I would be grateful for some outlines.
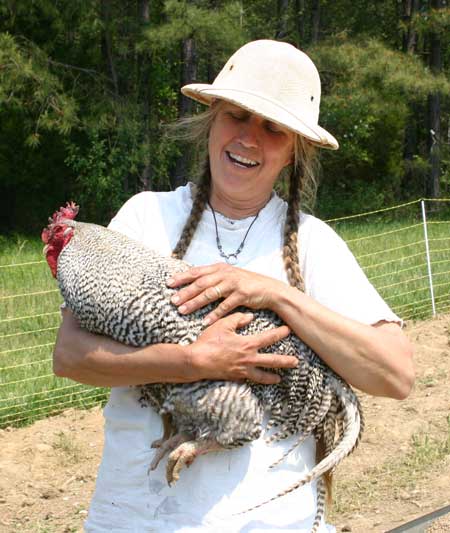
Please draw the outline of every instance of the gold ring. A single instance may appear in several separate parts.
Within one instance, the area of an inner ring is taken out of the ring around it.
[[[221,290],[219,286],[214,286],[214,289],[216,292],[218,299],[222,298],[222,294]]]

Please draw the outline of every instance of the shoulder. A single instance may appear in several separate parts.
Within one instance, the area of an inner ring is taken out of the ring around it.
[[[302,212],[299,213],[300,221],[300,228],[302,232],[309,233],[313,232],[317,233],[321,233],[340,238],[330,225],[313,215]]]
[[[190,207],[192,203],[191,190],[191,184],[187,184],[187,185],[179,187],[176,190],[163,192],[145,191],[136,194],[126,201],[118,213],[125,211],[123,210],[138,212],[147,210],[152,207],[159,207],[174,206],[191,208]]]
[[[299,230],[298,234],[299,240],[299,245],[309,250],[319,249],[324,252],[331,252],[336,253],[340,251],[345,252],[349,251],[346,243],[336,232],[330,225],[318,218],[310,214],[300,213]]]
[[[298,234],[300,242],[303,247],[309,240],[324,239],[346,246],[342,238],[336,233],[334,229],[325,222],[314,215],[305,213],[303,211],[299,211],[299,225]],[[270,214],[277,219],[280,223],[285,220],[288,206],[287,202],[275,194],[274,200],[270,202]]]
[[[176,238],[176,234],[180,231],[179,227],[183,225],[189,214],[192,204],[190,184],[178,188],[174,191],[162,192],[145,191],[132,196],[120,209],[111,221],[109,227],[145,244],[151,247],[158,246],[157,239],[158,234],[166,234],[170,241]]]

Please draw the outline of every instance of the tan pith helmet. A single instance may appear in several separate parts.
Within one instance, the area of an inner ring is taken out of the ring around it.
[[[246,44],[236,51],[227,62],[212,84],[191,84],[184,86],[181,90],[184,95],[209,106],[216,99],[228,101],[289,129],[303,136],[316,145],[324,148],[335,149],[339,147],[337,140],[327,131],[318,124],[321,90],[321,86],[319,74],[312,60],[304,53],[288,43],[269,40],[258,40]]]

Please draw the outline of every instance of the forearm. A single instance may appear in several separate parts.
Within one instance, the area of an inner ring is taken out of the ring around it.
[[[389,324],[379,327],[368,326],[344,317],[330,310],[304,294],[291,287],[287,287],[277,294],[273,309],[305,343],[309,345],[331,368],[353,386],[372,395],[386,396],[401,399],[408,395],[414,380],[411,345],[398,326]]]
[[[119,343],[110,338],[90,333],[78,327],[71,316],[66,316],[59,331],[54,351],[53,368],[56,375],[91,385],[105,387],[135,385],[144,383],[167,382],[184,382],[195,381],[199,379],[196,369],[188,363],[189,355],[189,347],[170,344],[161,344],[138,348]]]
[[[249,324],[253,317],[249,314],[237,313],[229,316],[205,330],[195,342],[189,345],[169,344],[158,344],[140,348],[135,348],[119,343],[108,337],[93,334],[80,328],[77,322],[69,311],[65,310],[63,314],[63,322],[59,331],[54,352],[54,371],[56,375],[95,386],[121,386],[160,382],[181,383],[197,381],[205,379],[218,380],[250,380],[264,384],[277,383],[280,379],[277,374],[263,369],[284,368],[294,368],[298,362],[296,358],[283,355],[258,353],[261,348],[274,344],[289,334],[289,329],[285,326],[267,331],[259,336],[242,336],[235,331]]]

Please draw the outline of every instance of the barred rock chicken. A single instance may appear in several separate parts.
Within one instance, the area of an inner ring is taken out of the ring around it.
[[[317,512],[312,531],[316,531],[324,513],[326,489],[323,478],[352,451],[359,441],[363,426],[360,404],[352,389],[293,333],[263,351],[297,356],[299,363],[297,368],[277,371],[283,379],[277,385],[265,385],[219,381],[205,381],[183,384],[149,384],[141,386],[141,401],[150,405],[163,416],[165,429],[163,438],[152,446],[159,447],[150,469],[155,468],[166,452],[170,451],[167,468],[168,483],[176,481],[183,466],[188,465],[199,455],[214,450],[234,448],[259,437],[263,429],[263,414],[266,409],[270,409],[270,418],[266,429],[272,429],[268,443],[296,435],[296,447],[312,434],[323,446],[323,459],[308,473],[273,499],[280,497],[313,480],[318,480],[318,499]],[[53,275],[57,278],[63,298],[82,327],[92,332],[103,334],[132,346],[143,346],[155,343],[193,343],[203,331],[202,319],[212,309],[213,303],[187,316],[180,315],[170,299],[176,289],[168,289],[165,282],[173,273],[189,269],[188,263],[169,257],[164,257],[125,236],[97,225],[73,221],[79,208],[71,202],[54,214],[41,236],[45,244],[44,252]],[[282,321],[273,312],[255,311],[253,321],[238,332],[243,335],[250,335],[280,326]]]

